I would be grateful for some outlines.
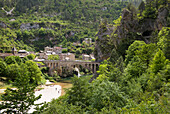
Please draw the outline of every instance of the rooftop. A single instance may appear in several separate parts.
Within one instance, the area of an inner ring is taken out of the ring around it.
[[[22,53],[29,53],[25,50],[20,50],[17,52]]]

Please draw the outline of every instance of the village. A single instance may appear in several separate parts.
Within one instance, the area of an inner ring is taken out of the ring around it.
[[[37,55],[36,56],[35,61],[39,61],[52,60],[51,58],[50,60],[50,56],[58,56],[58,59],[54,59],[54,60],[67,61],[73,61],[77,60],[88,61],[92,60],[94,61],[95,59],[93,54],[81,54],[82,58],[80,59],[75,57],[75,53],[65,52],[62,50],[67,50],[67,48],[63,48],[62,45],[57,47],[57,46],[52,47],[48,46],[44,47],[44,50],[42,50],[36,53],[34,52],[29,51],[31,52],[29,52],[25,50],[18,50],[14,47],[10,48],[12,47],[0,47],[1,50],[9,50],[7,51],[0,51],[0,58],[5,59],[5,57],[10,56],[20,56],[18,57],[23,58],[31,54]],[[86,39],[82,42],[85,42],[86,44],[90,44],[92,43],[91,38],[84,38]],[[80,45],[80,43],[73,43],[74,46]],[[10,50],[12,51],[9,51]]]

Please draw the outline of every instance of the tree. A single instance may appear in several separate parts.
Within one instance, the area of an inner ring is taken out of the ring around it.
[[[11,64],[7,66],[7,76],[10,80],[14,81],[20,73],[21,67],[17,64]],[[27,70],[26,68],[25,70]]]
[[[77,55],[82,53],[82,52],[79,47],[78,49],[77,47],[76,52]]]
[[[7,66],[5,62],[4,61],[0,61],[0,77],[4,77],[3,76],[5,77],[6,72],[5,74]]]
[[[29,73],[26,69],[26,65],[22,64],[18,74],[13,84],[16,88],[17,89],[9,89],[11,88],[6,89],[5,93],[6,94],[2,95],[2,101],[3,101],[0,105],[0,110],[4,109],[5,110],[1,113],[12,113],[23,114],[28,112],[32,105],[34,105],[34,101],[38,100],[41,96],[35,97],[34,92],[35,86],[36,88],[34,81],[31,85],[30,83],[31,77],[30,79]]]
[[[129,49],[125,52],[127,53],[125,60],[125,64],[127,65],[135,55],[135,52],[140,49],[142,48],[140,47],[146,44],[144,41],[135,41],[127,48]]]
[[[30,60],[34,60],[36,56],[33,54],[31,54],[26,57]]]
[[[152,0],[147,0],[145,7],[145,9],[142,13],[144,18],[148,18],[155,19],[157,16],[157,10],[155,6],[154,5],[154,1]]]
[[[9,56],[5,57],[5,60],[4,61],[8,64],[15,64],[16,63],[15,56]]]
[[[86,53],[89,55],[92,53],[94,49],[91,47],[89,47],[86,49]]]
[[[137,56],[133,57],[133,58],[128,64],[124,71],[125,76],[127,80],[130,80],[132,78],[141,76],[146,70],[147,68],[147,63],[146,62],[142,62],[142,60]]]
[[[67,96],[68,94],[67,101],[70,105],[71,104],[78,106],[84,107],[88,106],[90,101],[89,100],[91,95],[91,91],[90,91],[91,89],[89,87],[89,83],[87,81],[77,77],[76,75],[72,80],[73,87],[66,92]]]
[[[152,62],[151,67],[151,71],[152,69],[153,73],[157,74],[160,70],[164,70],[162,69],[166,66],[167,62],[166,57],[165,57],[163,52],[159,49],[159,50],[155,55]]]
[[[138,8],[140,11],[140,15],[141,15],[145,8],[145,4],[144,1],[142,1],[139,6]]]
[[[115,64],[119,56],[115,49],[113,49],[110,56],[110,61],[114,64]]]
[[[48,60],[59,60],[59,55],[48,55]]]
[[[102,64],[100,64],[99,69],[97,72],[99,75],[96,79],[97,80],[101,81],[101,82],[109,78],[107,77],[109,72],[108,69],[109,65],[106,59],[105,62],[104,60]]]
[[[170,59],[170,27],[163,27],[161,31],[159,32],[158,37],[159,40],[157,44],[159,48],[163,51],[167,59]]]
[[[25,65],[28,67],[26,67],[28,71],[28,76],[30,76],[30,79],[31,83],[34,82],[37,84],[40,84],[42,80],[42,76],[41,75],[42,73],[38,67],[36,63],[30,60],[28,61],[26,61]]]
[[[120,88],[117,83],[111,82],[110,82],[106,80],[107,81],[102,81],[101,83],[97,82],[98,81],[94,82],[95,87],[94,85],[95,90],[94,88],[92,94],[92,96],[90,102],[91,100],[91,105],[92,107],[98,109],[96,110],[100,110],[105,107],[106,107],[106,108],[110,106],[115,109],[119,107],[119,108],[125,106],[127,102],[127,97],[124,92],[121,91]]]
[[[23,59],[22,57],[23,64],[24,63],[29,60],[26,55]]]
[[[73,114],[82,113],[85,111],[79,106],[74,105],[59,101],[60,100],[55,101],[57,100],[52,100],[54,101],[50,102],[50,106],[42,113],[41,111],[42,114],[60,114],[58,113],[63,114],[69,114],[67,113]]]
[[[67,49],[63,49],[62,52],[63,53],[67,53],[69,51]]]
[[[147,64],[147,69],[149,66],[150,61],[153,57],[157,47],[156,46],[155,44],[151,43],[152,44],[147,44],[142,46],[141,49],[135,51],[136,55],[143,61],[140,62],[143,62]]]
[[[17,64],[21,64],[22,63],[22,59],[18,56],[15,56],[15,60]]]

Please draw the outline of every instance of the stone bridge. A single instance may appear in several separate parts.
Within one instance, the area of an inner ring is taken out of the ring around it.
[[[68,71],[72,71],[76,66],[78,69],[82,68],[87,69],[93,72],[94,73],[96,73],[97,69],[98,70],[100,63],[98,62],[94,62],[78,61],[69,61],[53,60],[44,60],[46,61],[42,61],[47,65],[45,66],[49,67],[49,74],[52,75],[53,75],[55,69],[57,69],[57,71],[59,74],[60,75],[62,75],[62,73],[59,73],[59,72],[63,72],[64,70]]]

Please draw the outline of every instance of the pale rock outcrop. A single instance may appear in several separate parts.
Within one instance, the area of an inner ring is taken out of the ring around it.
[[[23,30],[38,29],[40,27],[38,23],[30,24],[32,23],[24,23],[26,24],[21,24],[20,29]]]

